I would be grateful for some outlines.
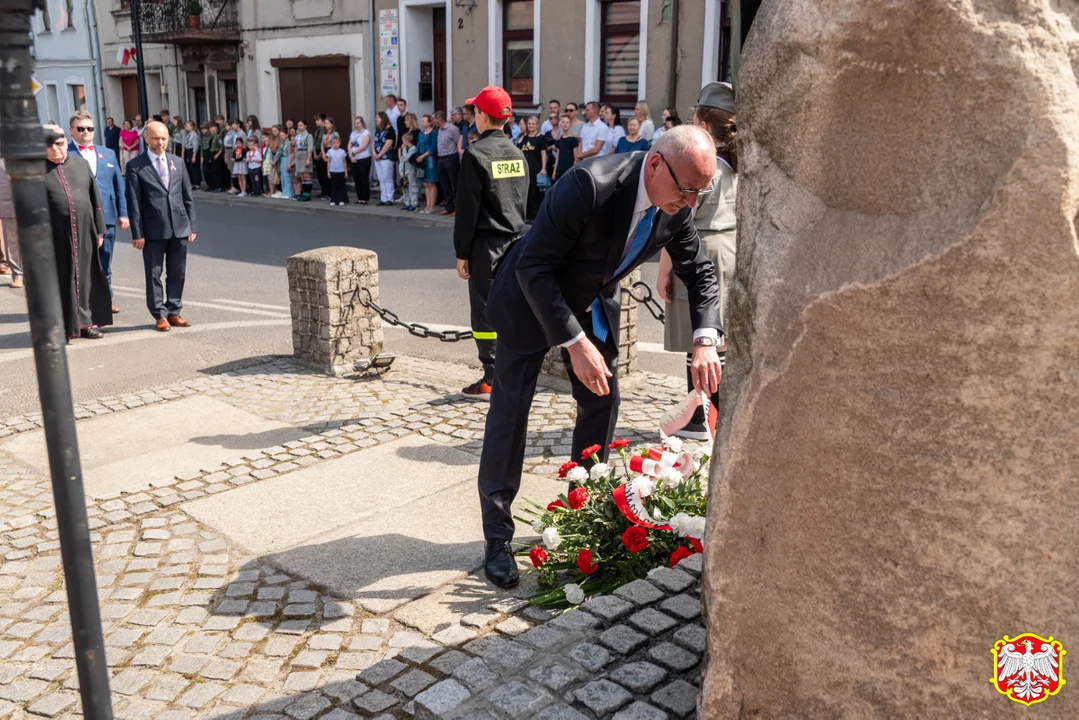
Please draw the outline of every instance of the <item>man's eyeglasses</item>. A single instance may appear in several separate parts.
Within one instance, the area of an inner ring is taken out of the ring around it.
[[[93,126],[74,126],[74,130],[81,132],[93,132],[96,128]]]
[[[671,166],[662,153],[657,152],[656,154],[662,159],[668,170],[674,183],[682,194],[703,196],[713,192],[713,188],[709,187],[701,189],[688,189],[683,187],[678,180]]]

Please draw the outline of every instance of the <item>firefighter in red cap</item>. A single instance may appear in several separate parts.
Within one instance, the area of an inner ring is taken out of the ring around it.
[[[468,281],[472,329],[483,371],[483,378],[463,389],[462,394],[469,400],[489,401],[492,389],[496,333],[485,317],[486,302],[498,263],[511,246],[524,234],[526,205],[529,182],[527,164],[521,152],[504,134],[503,129],[512,112],[510,95],[500,87],[488,86],[466,103],[475,107],[476,127],[481,137],[464,151],[457,190],[454,241],[457,275]]]

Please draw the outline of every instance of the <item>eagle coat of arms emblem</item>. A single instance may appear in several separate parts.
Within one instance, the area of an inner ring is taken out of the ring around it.
[[[1040,702],[1057,693],[1066,682],[1063,675],[1063,656],[1067,653],[1061,643],[1052,636],[1045,638],[1033,633],[1024,633],[1011,639],[1006,635],[995,643],[992,652],[994,660],[994,673],[990,680],[999,692],[1013,701],[1028,706]]]

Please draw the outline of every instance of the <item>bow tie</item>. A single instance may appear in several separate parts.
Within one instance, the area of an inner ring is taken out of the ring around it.
[[[84,145],[86,146],[80,145],[78,147],[80,152],[82,152],[88,150],[93,151],[94,147],[92,144],[90,145]]]

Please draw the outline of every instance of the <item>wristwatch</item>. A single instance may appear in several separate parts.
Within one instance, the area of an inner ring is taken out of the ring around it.
[[[693,344],[696,347],[716,347],[720,345],[720,341],[718,337],[702,336],[694,339]]]

